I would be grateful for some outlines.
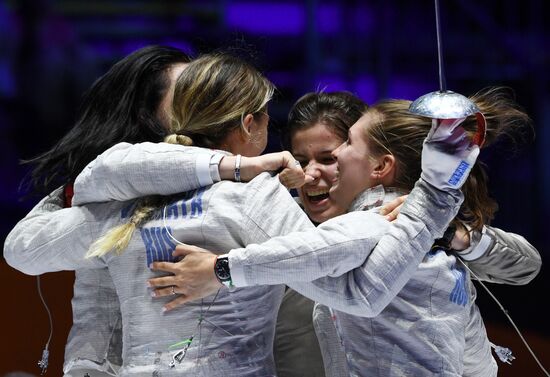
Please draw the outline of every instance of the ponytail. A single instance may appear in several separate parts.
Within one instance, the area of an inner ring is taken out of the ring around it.
[[[99,257],[103,256],[113,250],[119,256],[128,245],[133,235],[134,231],[151,218],[156,209],[159,208],[163,201],[163,197],[157,196],[151,196],[140,199],[129,221],[110,230],[92,244],[85,258]]]

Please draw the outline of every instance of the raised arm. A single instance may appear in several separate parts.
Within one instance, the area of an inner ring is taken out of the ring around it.
[[[73,205],[81,205],[94,202],[123,201],[150,195],[168,195],[200,188],[221,180],[235,180],[236,156],[215,150],[164,143],[151,143],[147,142],[138,144],[120,143],[107,150],[90,163],[76,179],[74,185]],[[282,170],[279,178],[284,185],[290,188],[299,187],[308,179],[289,152],[279,152],[256,157],[243,157],[239,159],[240,167],[240,180],[249,181],[262,172]]]

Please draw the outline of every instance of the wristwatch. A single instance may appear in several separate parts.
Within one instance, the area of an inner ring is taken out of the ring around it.
[[[230,271],[228,256],[226,255],[219,255],[216,259],[214,266],[214,271],[215,275],[219,282],[228,287],[233,287]]]

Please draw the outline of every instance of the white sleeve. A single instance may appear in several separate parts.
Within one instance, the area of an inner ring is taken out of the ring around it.
[[[540,255],[536,248],[529,243],[525,238],[519,235],[488,226],[484,226],[481,232],[471,232],[471,244],[468,249],[461,251],[457,251],[457,254],[480,279],[494,283],[517,285],[521,285],[529,283],[539,272],[542,264]]]
[[[80,268],[103,268],[107,266],[98,258],[86,259],[84,257],[93,239],[89,227],[90,223],[85,209],[77,207],[67,208],[60,208],[59,190],[58,190],[38,203],[25,218],[20,221],[12,230],[6,238],[4,246],[4,256],[8,264],[19,271],[31,275],[38,275],[43,273],[64,270],[72,270]]]
[[[331,219],[322,224],[317,228],[311,227],[307,230],[273,238],[261,244],[250,244],[245,248],[231,250],[228,255],[233,283],[237,286],[244,286],[268,284],[289,284],[299,281],[308,282],[326,276],[339,276],[361,265],[365,260],[370,250],[374,248],[380,237],[380,230],[386,226],[387,221],[380,216],[370,212],[354,212]]]
[[[397,221],[388,225],[381,216],[368,212],[355,212],[340,216],[322,224],[315,230],[275,238],[261,245],[250,245],[246,248],[233,250],[229,254],[230,267],[234,284],[238,286],[285,283],[305,296],[338,310],[361,316],[376,316],[381,312],[412,276],[423,257],[430,249],[435,239],[442,236],[450,221],[456,216],[463,199],[460,191],[446,192],[440,191],[420,180],[407,199]],[[359,267],[341,276],[344,270]]]
[[[212,184],[215,180],[219,180],[218,166],[223,155],[215,150],[164,143],[151,143],[147,142],[138,144],[120,143],[112,147],[100,155],[81,172],[74,182],[74,196],[72,201],[73,205],[80,205],[93,202],[118,201],[123,201],[154,194],[167,195],[188,191]]]
[[[237,184],[236,187],[247,188],[241,192],[237,191],[232,193],[233,197],[237,197],[242,206],[242,224],[239,224],[243,245],[265,242],[273,237],[286,235],[296,231],[316,229],[307,216],[300,208],[288,191],[280,182],[277,176],[273,177],[265,171],[247,184]]]

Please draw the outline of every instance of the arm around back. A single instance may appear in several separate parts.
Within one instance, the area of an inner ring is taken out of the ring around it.
[[[80,205],[93,202],[118,201],[123,201],[154,194],[167,195],[183,192],[209,185],[213,183],[210,168],[210,163],[212,159],[218,162],[223,155],[218,152],[208,149],[165,143],[152,143],[147,142],[138,144],[120,143],[112,147],[100,155],[85,168],[75,180],[74,189],[73,205]]]
[[[54,212],[51,207],[61,203],[58,190],[50,196],[45,198],[34,207],[28,215],[17,224],[7,236],[4,246],[4,256],[8,264],[14,268],[29,275],[38,275],[43,273],[64,270],[73,270],[79,268],[100,268],[106,266],[98,259],[85,259],[84,257],[93,239],[89,226],[94,222],[86,209],[77,207],[65,208],[58,206]]]

